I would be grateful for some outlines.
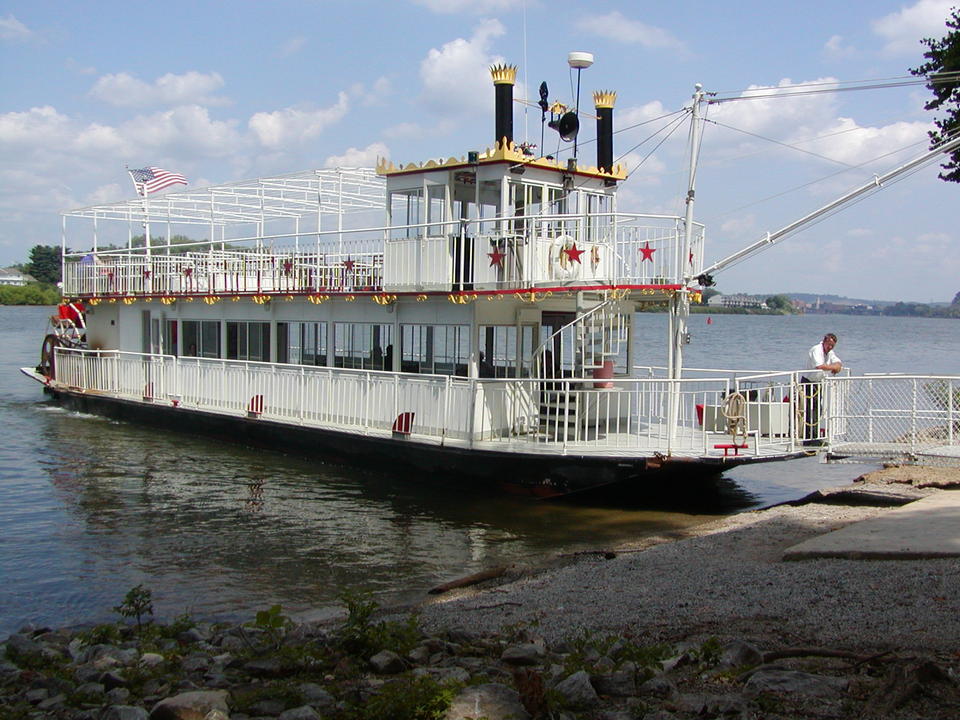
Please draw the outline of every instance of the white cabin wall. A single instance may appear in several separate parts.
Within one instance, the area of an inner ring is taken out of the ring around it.
[[[88,308],[86,315],[87,333],[88,344],[91,349],[116,349],[120,347],[119,306],[111,304],[101,304]]]

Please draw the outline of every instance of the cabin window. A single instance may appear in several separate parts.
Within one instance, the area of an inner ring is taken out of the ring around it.
[[[215,358],[220,358],[220,321],[206,321],[184,320],[182,324],[183,338],[183,356]]]
[[[421,325],[403,324],[401,328],[401,371],[414,373],[468,376],[468,365],[470,350],[469,335],[469,325]]]
[[[227,322],[226,357],[230,359],[268,362],[270,358],[270,324],[265,322]]]
[[[517,326],[480,326],[479,348],[483,356],[480,366],[480,377],[517,377],[519,372],[520,376],[529,376],[529,369],[532,352],[535,326],[525,325],[520,327],[519,336]]]
[[[395,191],[390,193],[391,225],[397,229],[391,232],[391,238],[402,238],[419,237],[421,228],[404,226],[417,226],[423,222],[423,191],[422,187]]]
[[[441,236],[453,231],[446,229],[443,222],[446,218],[445,208],[446,208],[446,185],[429,185],[427,188],[428,196],[427,217],[428,227],[427,234],[430,236]]]
[[[389,324],[355,323],[334,323],[334,367],[390,370],[392,365],[393,347],[393,326]]]
[[[327,322],[312,322],[298,323],[277,323],[277,362],[307,365],[327,365]]]

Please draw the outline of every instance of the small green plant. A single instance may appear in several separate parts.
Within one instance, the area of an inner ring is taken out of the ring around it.
[[[719,664],[722,653],[722,645],[716,637],[711,637],[704,642],[701,647],[691,653],[694,660],[702,667],[706,668],[715,666]]]
[[[153,616],[152,598],[152,594],[150,590],[144,588],[142,584],[139,584],[128,591],[120,605],[114,607],[113,610],[125,618],[135,618],[137,626],[138,634],[142,631],[142,618],[146,615]]]
[[[265,631],[271,639],[274,644],[279,647],[284,634],[293,624],[290,618],[282,614],[282,606],[278,604],[272,606],[268,609],[259,611],[255,614],[255,619],[247,624],[250,627]]]
[[[337,634],[337,643],[342,651],[363,658],[382,650],[390,650],[402,655],[408,653],[415,645],[420,635],[416,616],[411,616],[406,622],[390,621],[373,622],[372,617],[379,606],[372,598],[369,592],[357,591],[350,591],[341,595],[341,601],[347,610],[347,618]]]
[[[359,708],[356,716],[357,720],[439,720],[449,707],[460,686],[454,683],[441,683],[429,677],[410,678],[406,677],[385,685]]]

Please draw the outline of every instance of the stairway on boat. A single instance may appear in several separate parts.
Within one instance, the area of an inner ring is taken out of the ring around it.
[[[540,377],[557,379],[544,381],[540,390],[537,439],[544,442],[598,440],[604,437],[603,428],[608,427],[600,413],[604,403],[594,401],[592,409],[589,402],[605,389],[614,387],[611,381],[614,368],[629,339],[630,314],[622,311],[618,302],[605,300],[555,332],[535,352],[535,361]]]

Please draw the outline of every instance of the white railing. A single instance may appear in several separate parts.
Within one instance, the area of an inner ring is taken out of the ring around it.
[[[879,375],[834,379],[828,385],[828,416],[832,444],[843,453],[882,456],[904,456],[941,451],[960,446],[960,376],[929,376]],[[837,398],[843,398],[842,404],[836,402]]]
[[[728,380],[678,380],[623,378],[604,380],[564,378],[516,379],[475,379],[331,368],[58,348],[56,362],[56,383],[87,392],[97,392],[124,399],[300,425],[337,429],[364,434],[389,432],[400,415],[412,414],[411,434],[420,440],[498,443],[504,450],[602,452],[649,455],[654,452],[713,456],[725,454],[720,446],[731,442],[723,409],[735,386]],[[785,452],[794,448],[795,442],[777,418],[772,422],[760,408],[749,413],[742,431],[748,439],[745,453]],[[675,427],[667,425],[671,397],[679,398]]]
[[[64,266],[64,293],[68,296],[208,295],[374,291],[397,292],[518,289],[554,286],[627,284],[644,285],[675,285],[699,267],[703,249],[703,227],[696,225],[689,257],[681,258],[682,222],[676,217],[615,214],[541,216],[519,219],[473,221],[265,236],[252,247],[230,247],[230,241],[215,243],[209,250],[179,252],[176,247],[144,248],[68,254]]]

